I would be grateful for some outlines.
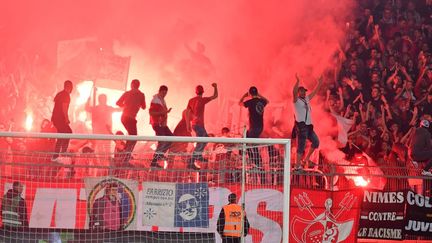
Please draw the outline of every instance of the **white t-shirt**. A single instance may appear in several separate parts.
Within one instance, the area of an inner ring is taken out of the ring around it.
[[[297,98],[296,102],[294,102],[294,104],[295,120],[298,122],[305,122],[307,126],[308,125],[311,125],[312,123],[311,104],[310,106],[309,96],[305,96],[307,97],[305,99],[301,98]]]

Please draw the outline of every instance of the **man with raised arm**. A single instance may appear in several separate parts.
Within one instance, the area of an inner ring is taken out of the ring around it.
[[[203,97],[204,89],[202,85],[198,85],[195,90],[196,96],[190,99],[187,106],[187,114],[191,114],[185,117],[189,120],[186,121],[187,130],[191,132],[191,124],[194,131],[198,137],[209,137],[204,126],[204,119],[205,105],[218,97],[218,91],[216,83],[212,83],[214,90],[213,95],[209,97]],[[195,163],[195,160],[199,160],[206,163],[207,159],[203,158],[202,153],[207,143],[197,143],[191,159],[188,162],[188,168],[191,169],[199,170],[200,166]]]
[[[312,120],[311,107],[310,101],[317,93],[321,86],[322,82],[322,77],[318,78],[318,83],[314,90],[308,95],[306,94],[307,90],[304,86],[299,86],[300,80],[296,73],[296,82],[293,89],[293,98],[295,117],[295,125],[297,137],[297,152],[296,161],[294,169],[298,170],[302,170],[302,164],[304,163],[306,167],[314,164],[310,161],[310,157],[315,150],[319,145],[319,141],[318,137],[314,131]],[[302,159],[305,151],[306,140],[312,141],[311,147],[303,161]]]
[[[264,107],[268,104],[268,100],[264,97],[259,94],[257,88],[254,86],[250,87],[248,92],[243,95],[240,100],[239,105],[243,106],[248,108],[249,116],[249,128],[246,133],[247,138],[259,138],[263,130],[263,124]],[[256,145],[251,146],[253,147],[247,150],[248,157],[255,165],[259,170],[263,170],[262,163],[262,159],[259,151]],[[263,184],[265,178],[261,175],[261,181]],[[247,101],[243,101],[248,97],[251,97]]]
[[[140,108],[144,110],[146,108],[145,95],[139,89],[140,85],[140,81],[138,79],[134,79],[131,83],[131,90],[125,92],[119,99],[116,103],[119,107],[123,108],[122,116],[121,117],[121,121],[127,131],[129,135],[137,135],[137,123],[136,116]],[[125,164],[129,163],[130,158],[135,145],[136,145],[136,141],[132,141],[128,140],[126,143],[125,151],[127,154],[124,162]]]
[[[171,108],[168,109],[166,105],[165,98],[168,91],[168,86],[162,85],[159,89],[158,94],[154,95],[150,105],[149,113],[150,115],[150,123],[152,127],[155,132],[156,136],[175,136],[171,131],[167,125],[167,120],[168,114],[171,110]],[[165,153],[170,147],[171,143],[167,142],[159,141],[151,163],[150,167],[164,168],[157,163],[158,160],[163,158]]]

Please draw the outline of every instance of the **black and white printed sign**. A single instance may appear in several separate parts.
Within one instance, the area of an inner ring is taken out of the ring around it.
[[[365,190],[364,192],[360,216],[360,221],[359,225],[358,238],[389,239],[402,240],[404,237],[403,231],[404,221],[404,216],[405,196],[403,191],[392,191],[388,192]]]
[[[408,191],[406,197],[406,202],[407,206],[406,211],[406,221],[404,229],[406,234],[413,235],[427,236],[431,236],[432,232],[432,198],[418,194],[412,191]]]

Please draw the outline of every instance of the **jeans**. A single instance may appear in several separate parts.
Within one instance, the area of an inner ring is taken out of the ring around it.
[[[297,136],[298,142],[297,153],[298,157],[303,155],[305,151],[306,141],[307,140],[311,141],[312,145],[312,149],[313,147],[315,149],[319,147],[319,141],[318,137],[314,131],[312,125],[307,125],[303,123],[298,123],[296,124],[297,132]]]
[[[123,124],[126,129],[128,133],[128,135],[137,135],[137,120],[134,118],[130,117],[126,117],[122,116],[121,119],[122,124]],[[130,163],[129,162],[131,158],[131,154],[137,142],[135,141],[129,140],[126,142],[125,149],[126,154],[124,164]]]
[[[159,141],[155,153],[153,157],[152,163],[156,162],[158,160],[157,159],[161,158],[164,153],[169,149],[172,143],[171,142],[167,142]],[[156,136],[174,136],[174,135],[167,126],[162,126],[154,125],[152,127],[155,132]]]
[[[247,149],[248,158],[259,168],[262,168],[262,158],[256,143],[251,146],[252,147]],[[246,137],[249,138],[259,138],[261,134],[263,129],[261,128],[250,128],[247,132]]]
[[[69,140],[71,139],[57,139],[55,146],[55,153],[52,158],[54,159],[58,158],[60,153],[66,153],[69,145]],[[72,131],[69,125],[65,123],[55,123],[53,124],[57,130],[58,133],[72,133]]]
[[[195,148],[193,152],[193,160],[202,156],[202,153],[207,143],[203,142],[205,143],[197,143]],[[193,125],[193,129],[198,137],[208,137],[208,135],[204,126],[200,125]]]

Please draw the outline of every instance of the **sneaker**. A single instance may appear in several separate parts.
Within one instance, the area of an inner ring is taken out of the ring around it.
[[[60,160],[59,157],[55,157],[57,158],[51,158],[51,162],[55,163],[59,163]]]
[[[199,170],[202,168],[195,162],[193,163],[189,163],[187,167],[188,169]]]
[[[417,162],[413,160],[412,163],[414,167],[414,168],[418,168],[418,162]]]
[[[424,170],[423,169],[421,174],[425,176],[432,176],[432,172]]]

